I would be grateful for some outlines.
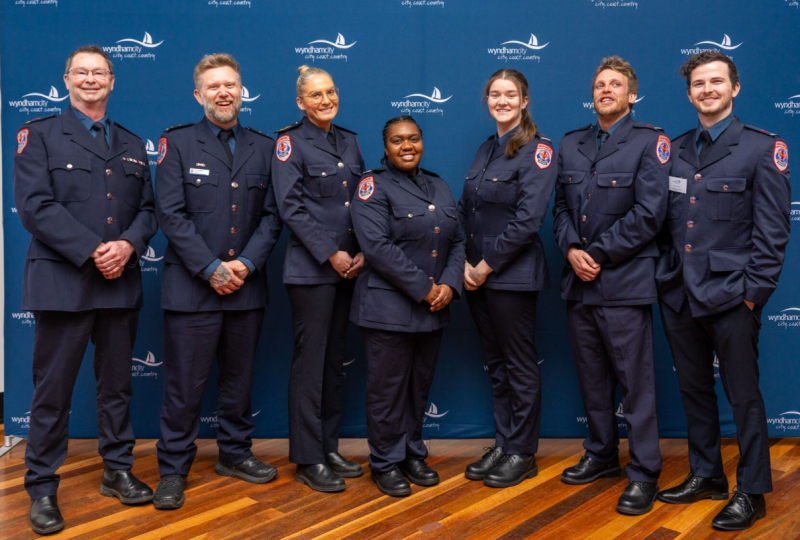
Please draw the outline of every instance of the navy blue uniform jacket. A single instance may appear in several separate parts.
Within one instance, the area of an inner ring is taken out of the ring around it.
[[[718,137],[705,160],[704,166],[700,168],[696,145],[696,130],[692,130],[677,138],[674,145],[676,153],[671,165],[671,177],[685,180],[686,192],[670,191],[667,227],[659,241],[662,254],[658,265],[657,278],[660,299],[677,312],[687,296],[692,314],[696,317],[718,313],[740,303],[745,299],[760,305],[766,304],[777,285],[790,232],[790,176],[787,147],[779,137],[745,125],[736,117],[729,127]]]
[[[581,301],[588,305],[609,306],[650,304],[656,301],[655,266],[658,250],[655,239],[665,220],[667,203],[670,141],[660,128],[634,121],[628,115],[598,151],[596,125],[568,133],[562,138],[558,159],[559,170],[553,211],[556,241],[565,259],[570,246],[582,247],[602,268],[594,281],[584,283],[574,272],[568,262],[563,271],[561,285],[562,297],[567,300]]]
[[[233,165],[229,166],[222,144],[204,119],[196,124],[169,128],[159,141],[160,156],[156,174],[156,206],[159,223],[169,242],[164,258],[165,268],[162,286],[162,305],[164,309],[187,312],[258,309],[267,306],[268,298],[266,264],[280,234],[281,226],[270,181],[270,165],[274,142],[270,137],[246,128],[238,130]],[[243,257],[252,262],[257,270],[248,276],[240,289],[230,295],[219,295],[201,275],[204,269],[217,259],[227,262]]]
[[[142,140],[115,122],[110,132],[109,154],[103,158],[98,143],[70,108],[62,114],[28,122],[19,130],[13,173],[15,205],[23,225],[32,235],[26,257],[22,304],[24,310],[82,311],[99,308],[139,308],[143,304],[139,258],[144,253],[157,228],[148,158]],[[100,243],[127,239],[136,250],[119,278],[106,281],[90,256]]]
[[[283,278],[284,284],[314,284],[337,283],[343,279],[327,259],[338,251],[346,251],[352,256],[359,252],[353,229],[350,206],[357,184],[365,168],[359,147],[354,133],[338,126],[334,129],[337,139],[337,151],[327,142],[325,133],[304,117],[301,122],[280,130],[272,163],[274,186],[280,214],[291,234],[284,262]]]
[[[353,219],[357,237],[366,258],[365,266],[358,276],[349,319],[359,326],[403,332],[430,332],[444,327],[450,320],[449,306],[432,314],[425,298],[433,283],[450,285],[456,298],[460,297],[464,270],[465,245],[463,232],[458,222],[455,202],[448,185],[434,173],[420,169],[429,185],[429,196],[425,196],[412,180],[397,170],[378,169],[364,174],[353,202]]]
[[[458,207],[460,222],[465,234],[467,261],[474,266],[484,259],[493,270],[482,287],[492,289],[530,291],[540,291],[550,286],[544,249],[538,234],[546,213],[556,180],[557,168],[553,161],[554,154],[551,141],[537,134],[533,140],[520,148],[514,158],[507,158],[504,153],[507,141],[495,149],[495,136],[490,137],[479,149],[467,175],[462,196]]]

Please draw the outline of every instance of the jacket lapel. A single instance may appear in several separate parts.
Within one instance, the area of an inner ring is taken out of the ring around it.
[[[198,140],[202,145],[202,151],[209,154],[215,158],[225,166],[230,169],[231,167],[228,163],[228,158],[222,146],[220,141],[211,130],[204,116],[204,118],[197,125],[197,136]]]
[[[233,162],[233,166],[231,176],[235,176],[243,166],[253,155],[255,153],[252,147],[253,145],[253,137],[248,130],[240,125],[236,139],[236,143]]]
[[[70,107],[62,116],[62,128],[64,133],[72,135],[72,140],[101,159],[105,162],[109,156],[104,156],[101,151],[97,142],[87,128],[82,124]]]

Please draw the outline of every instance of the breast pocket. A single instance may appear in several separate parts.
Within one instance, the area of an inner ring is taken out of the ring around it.
[[[422,238],[425,233],[425,214],[427,210],[421,207],[407,206],[396,206],[392,208],[392,216],[391,227],[393,238],[400,240],[416,240]]]
[[[89,159],[78,156],[52,156],[47,159],[52,182],[52,187],[55,200],[60,202],[81,201],[87,200],[91,193],[91,163]]]
[[[267,187],[268,179],[269,179],[267,175],[248,174],[246,177],[247,184],[248,212],[252,214],[259,215],[263,214],[263,205]]]
[[[315,164],[307,166],[308,177],[305,183],[306,190],[312,197],[319,198],[324,198],[331,197],[337,194],[342,186],[340,185],[341,179],[337,176],[338,168],[336,164]]]
[[[633,184],[634,174],[630,173],[605,173],[603,174],[598,174],[597,183],[598,188],[596,195],[598,199],[598,206],[601,212],[607,214],[622,214],[626,213],[633,207],[634,199],[634,189]]]
[[[493,172],[484,173],[483,180],[478,187],[479,189],[478,193],[480,198],[489,203],[502,204],[513,201],[516,197],[517,183],[515,180],[516,175],[515,171],[503,170]]]
[[[191,213],[204,213],[213,212],[216,207],[218,180],[218,173],[213,171],[208,171],[208,175],[191,174],[189,171],[184,171],[184,189],[187,211]]]
[[[744,218],[745,212],[745,193],[747,182],[747,178],[708,178],[706,183],[707,195],[707,200],[705,205],[706,215],[709,219],[717,221],[723,221],[740,220]]]
[[[434,229],[434,233],[443,235],[447,240],[452,240],[455,236],[458,225],[458,214],[455,206],[442,206],[441,209],[445,217],[440,220],[440,225],[437,225]]]
[[[570,209],[579,208],[581,204],[581,192],[585,175],[585,172],[581,171],[570,171],[566,170],[561,173],[559,179],[566,201],[567,207]]]
[[[123,193],[123,198],[126,203],[133,207],[138,207],[141,199],[142,190],[144,182],[143,177],[143,166],[132,162],[123,161],[123,168],[125,172],[125,183]]]

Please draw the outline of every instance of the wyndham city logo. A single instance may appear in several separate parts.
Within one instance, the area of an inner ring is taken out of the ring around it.
[[[790,220],[793,221],[800,221],[800,202],[792,202],[791,205],[792,205],[790,213]]]
[[[601,8],[629,8],[638,9],[639,3],[635,1],[625,0],[589,0],[593,5],[594,7]]]
[[[147,139],[146,144],[146,152],[149,156],[154,157],[158,157],[158,152],[152,140]],[[157,159],[149,159],[148,161],[150,166],[157,166]]]
[[[767,320],[777,325],[778,327],[787,328],[791,327],[796,328],[800,327],[800,307],[790,307],[781,311],[779,314],[767,315]]]
[[[134,377],[151,378],[158,379],[158,371],[153,369],[163,364],[163,362],[157,362],[153,353],[149,351],[146,357],[145,360],[134,357],[132,359],[132,371],[131,376]]]
[[[17,428],[24,429],[30,429],[30,417],[31,411],[26,411],[23,415],[19,416],[11,416],[11,423],[15,425]]]
[[[142,41],[131,38],[126,38],[116,41],[115,45],[102,47],[103,51],[107,53],[112,59],[150,59],[155,60],[155,54],[149,51],[158,47],[165,42],[163,40],[155,42],[149,33],[145,32]]]
[[[12,319],[20,321],[20,324],[30,326],[35,325],[35,321],[34,314],[29,311],[24,311],[20,312],[11,312]]]
[[[619,403],[618,407],[615,413],[615,417],[616,416],[619,418],[624,418],[624,412],[622,403]]]
[[[432,429],[434,428],[438,430],[440,426],[435,420],[443,417],[449,413],[449,410],[442,413],[439,412],[438,408],[435,403],[431,402],[428,409],[424,414],[423,421],[423,428],[427,428]]]
[[[206,426],[210,428],[215,429],[219,427],[217,412],[218,411],[214,411],[211,415],[200,415],[200,422]],[[260,410],[250,414],[254,418],[259,415],[262,411]]]
[[[252,1],[248,0],[207,0],[207,5],[212,6],[216,8],[223,7],[244,7],[251,8]]]
[[[800,94],[789,97],[786,101],[780,102],[775,102],[775,108],[784,112],[782,113],[793,116],[797,115],[800,116]]]
[[[704,51],[715,51],[719,52],[726,51],[732,51],[741,46],[743,42],[733,45],[730,37],[725,33],[721,42],[717,42],[709,40],[706,40],[695,43],[692,48],[684,48],[680,49],[681,53],[687,56],[694,55]]]
[[[354,41],[348,44],[342,34],[338,33],[335,41],[321,39],[310,41],[307,46],[294,48],[296,54],[303,55],[303,58],[314,62],[318,60],[348,60],[348,56],[341,51],[349,49],[355,45],[358,41]]]
[[[796,431],[800,430],[800,411],[787,411],[779,414],[779,416],[767,419],[768,425],[774,427],[774,429],[781,431]]]
[[[165,256],[158,257],[153,247],[149,245],[146,251],[141,257],[139,261],[141,272],[150,272],[158,274],[158,267],[151,265],[145,265],[145,262],[154,263],[162,260]]]
[[[410,8],[417,7],[438,7],[445,8],[445,0],[399,0],[399,5]]]
[[[20,100],[9,100],[9,106],[17,109],[17,112],[29,114],[34,113],[40,114],[44,113],[59,114],[63,111],[60,107],[51,106],[49,102],[54,102],[58,103],[67,99],[70,95],[61,96],[55,86],[51,86],[49,93],[47,95],[35,92],[23,95]]]
[[[417,93],[406,95],[403,100],[390,102],[391,107],[398,109],[401,114],[413,114],[428,113],[444,115],[444,109],[437,106],[450,100],[454,96],[442,97],[441,91],[435,86],[431,95]]]
[[[243,103],[240,113],[247,113],[252,114],[252,109],[246,104],[256,101],[262,95],[260,94],[256,95],[255,97],[251,97],[250,93],[246,86],[242,86],[242,94],[241,98]]]
[[[540,46],[537,36],[531,33],[528,42],[513,40],[502,42],[499,47],[488,47],[487,52],[498,60],[508,61],[511,60],[524,60],[540,62],[542,58],[533,52],[543,49],[549,45],[549,41]]]

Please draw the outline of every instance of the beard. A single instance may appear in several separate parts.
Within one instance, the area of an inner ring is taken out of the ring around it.
[[[240,95],[240,97],[232,101],[232,107],[230,111],[226,113],[223,113],[219,111],[215,103],[209,102],[204,99],[203,102],[204,109],[207,116],[216,122],[221,124],[225,124],[231,122],[237,118],[242,106],[242,100]]]
[[[608,107],[602,110],[599,106],[599,102],[595,102],[594,105],[596,113],[600,116],[614,116],[624,112],[628,109],[629,104],[626,102],[619,102],[615,101]]]
[[[718,94],[719,99],[710,105],[704,105],[698,100],[695,105],[695,106],[699,113],[706,115],[713,115],[721,112],[731,107],[733,99],[729,94]]]

